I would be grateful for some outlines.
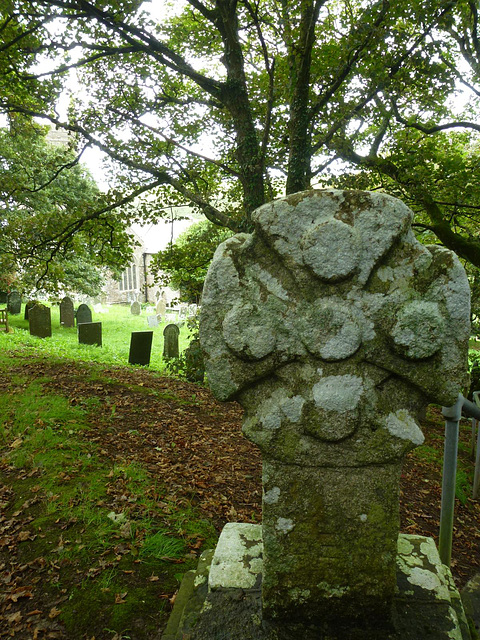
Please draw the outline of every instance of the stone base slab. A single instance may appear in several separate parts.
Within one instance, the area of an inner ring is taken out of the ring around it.
[[[262,562],[262,526],[230,522],[223,530],[215,551],[206,551],[200,558],[197,570],[188,572],[183,579],[174,607],[162,640],[299,640],[461,640],[472,640],[459,593],[455,586],[449,569],[441,563],[433,538],[401,534],[398,541],[397,570],[397,587],[393,605],[394,628],[387,628],[381,619],[376,627],[362,628],[361,615],[357,627],[341,628],[331,624],[316,626],[287,623],[272,623],[262,619],[261,584]]]

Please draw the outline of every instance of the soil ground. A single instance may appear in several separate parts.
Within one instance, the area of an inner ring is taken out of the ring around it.
[[[47,358],[33,358],[27,363],[20,359],[16,370],[0,377],[0,391],[11,393],[10,376],[17,373],[32,379],[49,376],[49,390],[66,396],[72,405],[80,405],[88,398],[97,397],[100,401],[94,418],[83,436],[97,443],[105,459],[137,461],[150,473],[153,483],[160,483],[168,491],[157,504],[160,511],[171,501],[191,504],[220,531],[227,521],[261,522],[261,458],[258,450],[243,437],[241,431],[241,408],[234,403],[218,403],[204,387],[136,368],[104,368],[96,379],[89,378],[87,365],[69,361],[52,363]],[[18,517],[14,536],[7,526],[12,516],[8,509],[14,500],[12,478],[20,472],[2,461],[0,468],[0,512],[0,638],[68,638],[62,626],[60,612],[68,593],[48,599],[41,587],[46,575],[41,559],[34,559],[24,566],[15,565],[19,545],[26,541],[19,533],[28,529],[29,511],[35,503],[34,495]],[[405,464],[401,483],[401,531],[437,537],[439,524],[441,485],[441,451],[443,444],[444,421],[438,408],[430,408],[422,426],[426,439],[425,453],[409,455]],[[458,499],[456,507],[452,571],[459,588],[480,569],[480,503],[472,500],[466,485],[462,504]],[[166,603],[157,632],[151,635],[152,640],[159,638],[174,599],[174,587],[165,587],[160,580],[155,584],[158,600]],[[461,463],[471,476],[473,468],[469,452],[469,426],[466,422],[462,429]],[[134,632],[126,635],[98,630],[92,622],[92,629],[81,636],[88,640],[136,638]],[[115,512],[119,500],[128,498],[112,486],[109,506]],[[189,551],[193,557],[202,551],[198,543]],[[92,558],[91,566],[95,567],[98,559]],[[112,406],[116,412],[112,421]]]

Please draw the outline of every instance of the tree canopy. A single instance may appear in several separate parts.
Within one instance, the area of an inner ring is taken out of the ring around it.
[[[418,227],[475,266],[480,266],[480,247],[476,219],[480,204],[478,189],[478,112],[480,57],[477,2],[471,0],[184,0],[167,20],[152,17],[149,3],[138,0],[7,0],[0,10],[0,84],[3,88],[0,109],[9,114],[40,115],[76,134],[80,145],[95,145],[110,156],[117,187],[111,203],[149,190],[168,204],[191,202],[213,223],[234,230],[249,229],[252,210],[283,193],[291,193],[331,181],[328,171],[335,161],[343,162],[343,176],[333,175],[338,184],[382,188],[401,195],[416,210]],[[55,112],[55,97],[68,83],[73,73],[81,88],[65,115]],[[462,87],[466,93],[462,108],[454,100]]]
[[[68,146],[54,146],[46,140],[46,129],[21,118],[19,122],[14,118],[9,128],[0,129],[0,259],[1,289],[15,287],[28,292],[38,291],[57,292],[61,290],[76,291],[95,296],[104,284],[100,266],[120,267],[131,254],[130,239],[126,232],[126,222],[117,220],[115,214],[103,215],[100,219],[92,214],[105,202],[92,177],[77,161],[77,157]]]

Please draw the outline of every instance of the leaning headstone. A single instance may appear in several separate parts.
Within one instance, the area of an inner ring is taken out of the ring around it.
[[[29,313],[32,308],[37,304],[39,304],[39,302],[35,300],[30,300],[26,302],[24,310],[24,319],[28,321],[29,319]]]
[[[13,291],[8,294],[7,303],[7,310],[10,315],[16,315],[20,314],[21,308],[21,296],[17,291]]]
[[[147,322],[149,327],[153,328],[158,327],[159,323],[159,317],[156,315],[150,315],[152,316],[147,316]]]
[[[78,323],[78,338],[79,344],[95,345],[101,347],[102,345],[102,322],[88,322],[84,323]]]
[[[65,327],[75,327],[75,320],[74,303],[70,297],[66,296],[62,300],[60,304],[60,324]]]
[[[92,323],[92,312],[88,305],[84,304],[80,304],[76,312],[75,316],[77,325],[85,323]]]
[[[204,382],[205,369],[203,353],[198,339],[192,339],[184,353],[185,359],[185,377],[192,382]]]
[[[140,315],[141,311],[141,306],[139,302],[135,300],[135,301],[132,302],[130,310],[132,315]]]
[[[29,309],[29,330],[31,335],[43,338],[50,337],[52,336],[51,321],[51,312],[50,308],[42,304],[38,303]]]
[[[179,327],[175,324],[168,324],[163,331],[164,341],[163,358],[166,359],[179,358],[179,335],[180,331]]]
[[[203,293],[200,332],[209,383],[218,400],[238,400],[245,409],[243,431],[260,448],[263,458],[263,527],[230,524],[223,531],[206,581],[200,566],[192,586],[208,583],[205,599],[198,632],[189,633],[189,638],[336,638],[413,640],[461,638],[459,599],[447,568],[440,563],[432,539],[399,535],[399,482],[404,455],[424,441],[416,419],[430,401],[451,407],[466,383],[469,324],[469,284],[456,255],[440,246],[423,247],[411,232],[412,213],[403,203],[384,194],[327,190],[294,194],[261,207],[252,216],[255,232],[232,237],[218,247],[207,276]],[[242,598],[231,596],[242,588]],[[255,636],[250,627],[256,618]]]
[[[131,333],[131,338],[129,356],[129,364],[148,366],[150,363],[151,350],[153,335],[153,331],[138,331]]]
[[[0,292],[0,304],[6,304],[8,299],[8,295],[7,292]]]

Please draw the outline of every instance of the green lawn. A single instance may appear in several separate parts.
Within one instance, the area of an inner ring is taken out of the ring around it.
[[[59,308],[56,304],[51,307],[52,325],[52,337],[43,339],[29,335],[28,321],[24,320],[24,304],[22,308],[20,315],[9,315],[9,323],[13,333],[0,332],[0,350],[19,348],[27,350],[32,347],[54,356],[67,357],[82,361],[118,365],[128,364],[128,360],[131,332],[153,330],[153,339],[150,368],[164,373],[165,363],[162,358],[163,346],[163,332],[166,322],[152,329],[147,324],[147,312],[143,308],[140,316],[131,315],[129,306],[117,305],[106,307],[106,313],[96,313],[92,311],[92,322],[101,322],[103,347],[78,344],[77,328],[65,328],[60,325]],[[184,350],[188,345],[190,337],[188,328],[185,324],[180,330],[180,351]]]

